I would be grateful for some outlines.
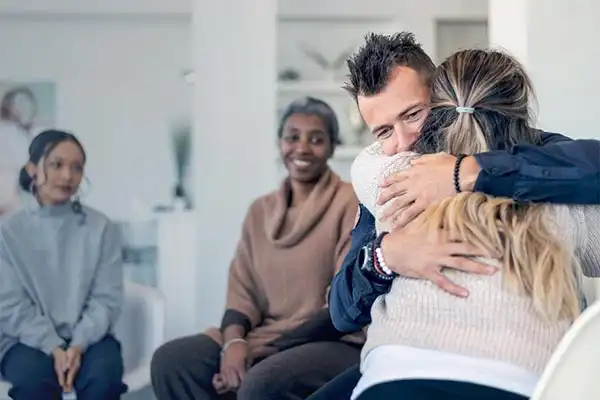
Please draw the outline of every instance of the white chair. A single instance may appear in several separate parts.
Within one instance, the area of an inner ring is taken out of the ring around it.
[[[126,296],[123,313],[116,327],[116,336],[121,343],[125,369],[124,382],[128,385],[129,393],[136,392],[150,385],[150,361],[155,350],[164,343],[165,331],[165,302],[163,296],[157,289],[133,283],[127,283],[125,291]]]
[[[125,290],[125,301],[122,315],[116,327],[116,336],[121,343],[125,369],[124,381],[128,386],[130,394],[141,390],[150,385],[150,362],[153,352],[163,343],[165,334],[165,301],[159,291],[153,288],[133,283],[126,283]],[[0,400],[9,400],[8,393],[10,386],[7,382],[0,382]]]
[[[0,400],[10,400],[10,397],[8,396],[8,392],[11,386],[7,382],[3,381],[0,381]]]
[[[598,371],[600,371],[600,302],[594,300],[599,299],[600,279],[586,279],[586,297],[589,305],[565,335],[554,352],[530,400],[563,400],[567,399],[586,400],[600,400],[600,385],[598,381]]]

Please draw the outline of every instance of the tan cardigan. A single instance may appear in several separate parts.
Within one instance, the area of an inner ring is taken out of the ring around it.
[[[279,189],[258,199],[251,205],[243,224],[242,233],[229,273],[226,308],[240,312],[249,317],[251,328],[247,336],[251,358],[261,357],[269,353],[264,345],[303,323],[326,305],[326,294],[331,281],[350,246],[350,232],[353,226],[358,204],[351,185],[341,181],[339,176],[328,170],[319,181],[305,203],[297,210],[289,211],[290,181],[285,181]]]

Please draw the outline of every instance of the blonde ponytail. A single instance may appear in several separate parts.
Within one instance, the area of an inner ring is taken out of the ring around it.
[[[492,198],[482,194],[462,193],[428,209],[417,219],[428,229],[444,228],[449,230],[452,239],[465,241],[501,254],[506,285],[531,298],[537,310],[550,319],[568,318],[573,319],[580,313],[577,291],[577,261],[571,251],[557,236],[555,227],[551,225],[552,216],[546,206],[517,204],[509,199]],[[520,63],[505,53],[493,50],[463,50],[452,55],[437,68],[432,81],[431,112],[424,123],[423,129],[414,150],[421,153],[440,152],[471,155],[492,149],[507,148],[518,143],[539,144],[539,134],[530,127],[531,115],[530,101],[535,97],[531,82]]]
[[[489,147],[484,133],[474,116],[470,113],[461,112],[454,122],[442,134],[446,141],[445,147],[450,154],[474,154],[487,151]]]

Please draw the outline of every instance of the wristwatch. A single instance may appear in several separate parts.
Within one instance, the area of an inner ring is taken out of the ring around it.
[[[369,278],[381,283],[390,283],[398,275],[393,272],[389,273],[381,272],[375,267],[376,260],[375,260],[377,249],[380,249],[381,241],[384,235],[380,235],[378,238],[362,247],[360,251],[358,261],[361,271]]]

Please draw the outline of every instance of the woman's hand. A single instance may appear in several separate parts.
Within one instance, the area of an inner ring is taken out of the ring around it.
[[[59,347],[53,350],[52,355],[54,362],[54,368],[59,384],[62,388],[62,389],[66,391],[66,373],[68,369],[69,360],[66,351]]]
[[[72,392],[73,388],[74,381],[81,365],[81,357],[83,352],[81,348],[77,346],[68,348],[66,352],[67,359],[68,363],[67,367],[68,367],[65,385],[67,392]]]
[[[382,189],[377,202],[381,205],[388,203],[380,219],[384,222],[391,222],[394,231],[404,227],[428,207],[456,194],[453,177],[456,160],[454,156],[444,153],[425,155],[412,161],[412,167],[391,176],[380,185]],[[481,168],[473,156],[469,156],[462,160],[459,171],[459,181],[462,191],[472,191]]]
[[[388,234],[383,238],[381,247],[386,263],[391,270],[406,277],[429,280],[446,292],[461,297],[467,297],[469,293],[467,289],[457,285],[444,274],[443,269],[448,268],[474,274],[491,275],[497,272],[498,268],[476,260],[472,257],[481,257],[500,260],[501,255],[492,253],[486,250],[465,242],[457,242],[450,240],[446,232],[440,229],[433,234],[410,222],[405,229]]]
[[[240,386],[247,368],[248,354],[248,348],[246,342],[242,341],[230,343],[225,350],[221,357],[220,374],[219,379],[223,381],[226,391],[236,391]],[[214,388],[218,391],[217,387]]]
[[[212,383],[215,390],[218,395],[222,395],[228,391],[227,384],[221,374],[222,373],[218,373],[213,376],[213,380]]]

